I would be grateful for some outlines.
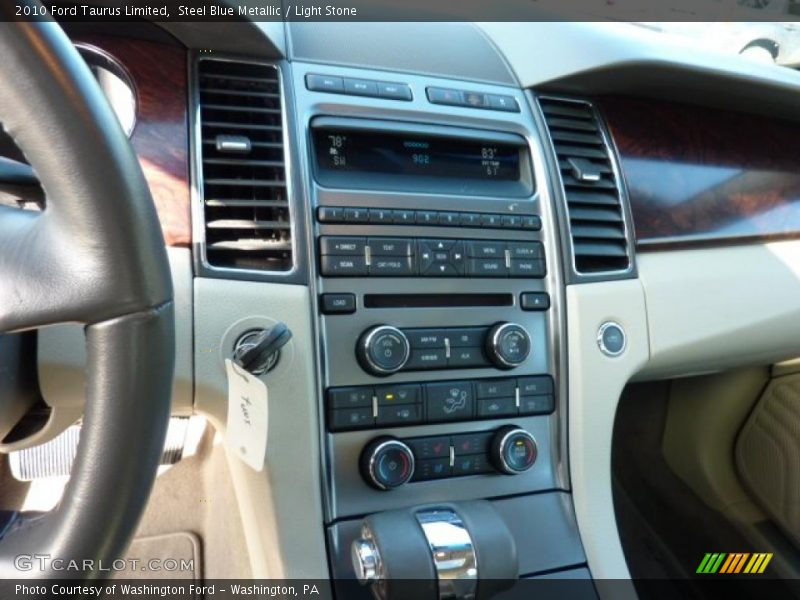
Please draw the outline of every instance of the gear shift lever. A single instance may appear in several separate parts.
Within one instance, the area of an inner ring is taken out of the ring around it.
[[[377,600],[395,600],[412,597],[416,600],[485,600],[512,586],[518,576],[518,561],[514,540],[504,521],[487,500],[418,507],[375,514],[364,519],[361,537],[353,542],[352,557],[356,573],[362,584],[369,585]]]

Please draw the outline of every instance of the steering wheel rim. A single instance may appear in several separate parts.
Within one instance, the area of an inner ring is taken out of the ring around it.
[[[93,76],[61,28],[54,21],[14,22],[12,3],[0,3],[0,122],[31,163],[46,193],[47,207],[40,213],[7,208],[0,209],[0,332],[22,331],[56,323],[77,322],[85,325],[87,352],[87,395],[81,437],[71,477],[58,508],[38,518],[22,517],[4,531],[0,543],[0,576],[11,578],[36,577],[101,578],[100,561],[107,564],[122,555],[138,523],[157,472],[169,418],[174,356],[173,297],[169,266],[157,215],[138,160]],[[45,554],[64,561],[93,561],[94,568],[74,571],[46,568],[42,571],[21,571],[14,565],[17,555]]]

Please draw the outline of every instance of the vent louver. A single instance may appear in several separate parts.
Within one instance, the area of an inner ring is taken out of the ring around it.
[[[593,274],[624,271],[632,266],[621,201],[621,191],[612,164],[613,157],[601,131],[601,126],[591,105],[586,102],[552,98],[540,98],[540,103],[552,142],[559,168],[572,239],[575,267],[578,274]]]
[[[285,175],[280,86],[278,71],[274,66],[205,59],[199,61],[198,70],[202,171],[202,196],[205,221],[206,261],[213,267],[269,271],[289,271],[292,267],[291,227]]]

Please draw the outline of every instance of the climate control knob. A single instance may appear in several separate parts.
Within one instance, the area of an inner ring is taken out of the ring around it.
[[[486,338],[486,353],[489,358],[499,369],[512,369],[523,363],[530,354],[532,344],[529,334],[522,326],[515,323],[496,323],[490,330]]]
[[[515,475],[526,471],[534,465],[538,452],[534,437],[524,429],[512,425],[503,427],[495,432],[490,445],[490,455],[492,463],[499,471],[506,474]]]
[[[379,490],[385,491],[401,486],[410,480],[414,471],[414,456],[409,447],[401,441],[388,436],[384,436],[372,440],[362,451],[360,462],[361,473],[367,483]]]
[[[369,329],[363,333],[358,342],[356,352],[358,360],[364,370],[374,375],[383,376],[394,373],[402,369],[408,360],[410,353],[410,345],[405,333],[393,326],[381,325]]]

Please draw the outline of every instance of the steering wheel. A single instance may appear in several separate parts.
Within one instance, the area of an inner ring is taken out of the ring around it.
[[[42,516],[21,515],[3,530],[0,542],[0,577],[100,577],[98,560],[107,564],[123,555],[144,508],[157,472],[169,418],[174,356],[174,327],[171,280],[165,246],[151,197],[136,156],[94,78],[61,28],[52,21],[14,22],[14,4],[39,5],[33,0],[0,3],[0,122],[30,162],[45,190],[47,206],[41,213],[0,206],[0,332],[19,332],[57,323],[74,322],[84,323],[87,348],[87,396],[80,440],[70,479],[58,508]],[[15,566],[15,556],[45,554],[63,568],[69,560],[94,561],[87,571],[52,570],[22,571]]]

